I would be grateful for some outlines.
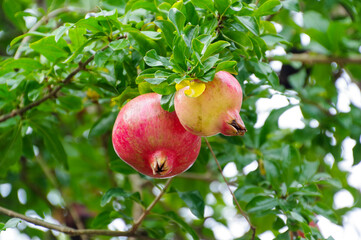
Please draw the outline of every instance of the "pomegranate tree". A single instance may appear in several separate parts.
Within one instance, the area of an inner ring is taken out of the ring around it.
[[[185,94],[185,91],[190,87],[185,87],[178,91],[175,96],[175,100],[174,104],[177,115],[182,125],[191,133],[201,136],[211,136],[220,133],[227,136],[244,135],[246,131],[245,126],[239,114],[242,103],[242,89],[238,81],[229,73],[224,71],[220,71],[215,74],[214,78],[211,82],[206,83],[206,87],[203,93],[197,97],[190,97]]]
[[[112,140],[114,148],[119,157],[132,167],[142,174],[157,178],[166,178],[174,176],[187,170],[195,161],[199,153],[201,145],[201,138],[186,131],[179,121],[175,112],[170,113],[162,109],[160,103],[161,95],[154,93],[149,93],[137,97],[127,103],[121,110],[118,115],[113,128]]]

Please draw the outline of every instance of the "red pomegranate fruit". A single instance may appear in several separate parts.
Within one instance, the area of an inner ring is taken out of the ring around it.
[[[190,132],[196,135],[203,136],[211,136],[220,133],[227,136],[244,135],[246,131],[245,126],[239,114],[242,103],[242,89],[237,79],[227,72],[223,71],[219,71],[215,75],[214,79],[210,82],[206,83],[206,87],[203,93],[197,97],[189,97],[183,92],[190,87],[185,87],[176,92],[174,103],[176,113],[182,125]]]
[[[175,112],[170,113],[162,109],[160,103],[161,95],[154,93],[148,93],[137,97],[128,102],[120,111],[113,127],[112,138],[113,147],[120,158],[136,170],[145,175],[156,178],[167,178],[172,177],[185,171],[193,165],[199,153],[201,145],[201,138],[186,131],[179,121]]]

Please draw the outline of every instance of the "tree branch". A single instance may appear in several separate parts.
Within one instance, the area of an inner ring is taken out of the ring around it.
[[[165,185],[160,193],[147,208],[139,218],[134,222],[133,226],[130,231],[131,232],[135,232],[141,224],[145,218],[156,204],[161,198],[169,186],[173,178],[169,178],[165,184]]]
[[[321,63],[330,63],[335,62],[340,65],[343,65],[349,63],[357,64],[361,64],[361,55],[346,57],[341,57],[322,55],[315,55],[307,53],[302,53],[298,54],[292,54],[280,56],[274,56],[268,57],[268,60],[272,61],[274,60],[284,62],[291,62],[296,61],[311,65]]]
[[[29,217],[24,215],[2,207],[0,207],[0,213],[1,213],[10,217],[13,217],[18,218],[30,223],[50,229],[54,230],[71,235],[87,235],[91,236],[95,235],[114,236],[136,236],[140,237],[144,236],[142,233],[138,232],[138,233],[127,231],[113,231],[109,230],[89,229],[80,229],[82,230],[72,228],[65,226],[49,223],[40,219],[32,218],[34,217]]]
[[[204,139],[214,159],[221,174],[234,201],[240,214],[244,217],[250,226],[250,227],[253,232],[252,237],[251,239],[254,240],[255,236],[256,230],[255,226],[253,226],[249,219],[248,215],[243,211],[236,198],[230,187],[230,185],[229,183],[223,174],[223,172],[218,160],[217,159],[213,150],[211,146],[206,137],[204,137]]]
[[[60,85],[56,87],[42,98],[36,101],[31,103],[24,107],[13,111],[7,114],[0,116],[0,122],[3,122],[9,119],[18,115],[22,115],[23,114],[29,110],[39,105],[49,99],[56,96],[57,93],[66,85],[70,83],[72,79],[76,74],[82,70],[84,70],[87,64],[88,65],[94,58],[95,54],[92,55],[92,56],[87,59],[84,63],[79,63],[79,66],[68,75],[61,83],[63,85]],[[108,48],[110,46],[108,45],[104,47],[99,51],[102,51]]]

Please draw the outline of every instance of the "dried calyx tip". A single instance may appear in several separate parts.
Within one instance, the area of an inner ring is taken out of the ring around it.
[[[151,166],[153,173],[153,175],[164,175],[168,173],[170,169],[169,168],[167,160],[167,157],[159,156],[157,158],[156,156],[154,160],[151,165]]]
[[[247,131],[247,130],[244,125],[242,125],[238,124],[236,120],[232,120],[231,123],[228,124],[230,125],[237,131],[237,135],[243,136]]]

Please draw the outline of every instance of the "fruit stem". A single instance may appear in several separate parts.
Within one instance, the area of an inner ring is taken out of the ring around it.
[[[204,139],[215,161],[220,172],[222,176],[235,203],[240,213],[246,220],[250,226],[250,227],[253,232],[252,237],[251,239],[254,240],[255,238],[256,229],[255,227],[250,221],[249,217],[246,212],[243,211],[236,198],[230,187],[230,185],[229,183],[223,174],[223,172],[219,162],[216,157],[214,152],[211,146],[206,137],[204,137]]]
[[[141,224],[145,218],[156,204],[161,198],[169,186],[173,178],[169,178],[166,182],[162,190],[149,206],[145,209],[141,216],[135,221],[132,227],[129,232],[131,233],[135,233],[138,228]]]

